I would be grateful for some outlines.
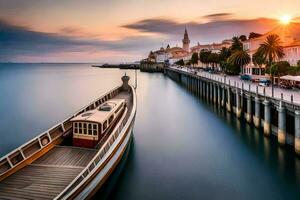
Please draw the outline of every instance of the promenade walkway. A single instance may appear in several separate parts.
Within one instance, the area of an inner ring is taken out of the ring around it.
[[[196,71],[197,76],[203,77],[224,83],[226,80],[226,84],[230,84],[231,86],[235,86],[241,89],[243,84],[244,90],[249,90],[253,92],[256,92],[257,88],[259,94],[263,94],[264,87],[265,88],[266,96],[272,97],[272,88],[271,86],[265,87],[259,86],[257,83],[253,83],[249,81],[246,81],[242,80],[237,76],[225,76],[217,74],[213,74],[203,71]],[[300,106],[300,91],[288,89],[278,88],[280,87],[274,87],[274,97],[278,99],[282,98],[281,97],[281,94],[283,94],[283,99],[286,101],[291,102],[291,96],[293,96],[293,103],[299,104]],[[183,68],[171,67],[171,68],[195,74],[195,70],[194,70],[187,68]]]

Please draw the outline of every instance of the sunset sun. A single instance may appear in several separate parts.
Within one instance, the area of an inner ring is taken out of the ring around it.
[[[290,23],[292,18],[291,17],[290,15],[284,15],[280,17],[280,22],[283,24],[289,24]]]

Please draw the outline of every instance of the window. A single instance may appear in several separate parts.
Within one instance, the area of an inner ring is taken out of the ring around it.
[[[103,125],[99,124],[99,129],[98,130],[100,135],[102,132],[102,126]]]
[[[92,129],[88,129],[88,134],[91,135],[92,135]]]
[[[246,42],[243,46],[244,50],[249,50],[249,44],[247,43]]]
[[[78,133],[81,134],[82,134],[82,123],[79,122],[78,124],[79,126]]]
[[[109,122],[107,123],[111,124],[112,120],[113,122],[114,116],[112,114],[109,119]]]
[[[103,124],[103,131],[106,130],[107,126],[107,122],[106,120]]]
[[[94,136],[97,136],[98,128],[97,124],[92,124],[93,129],[92,130]]]
[[[78,124],[79,123],[75,122],[73,124],[74,128],[73,126],[73,131],[74,133],[78,133]]]
[[[97,134],[97,129],[93,129],[93,135],[96,136]]]
[[[297,56],[297,48],[293,48],[293,56]]]

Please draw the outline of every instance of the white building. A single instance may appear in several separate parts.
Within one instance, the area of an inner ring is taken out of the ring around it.
[[[296,66],[298,61],[299,59],[300,61],[300,40],[294,38],[299,37],[297,33],[294,33],[290,31],[288,27],[279,27],[259,37],[252,39],[246,40],[248,41],[243,42],[243,49],[247,51],[248,51],[249,54],[251,58],[251,62],[247,65],[243,67],[242,66],[241,73],[244,74],[251,75],[253,79],[254,78],[258,78],[263,75],[264,75],[265,70],[265,66],[264,65],[260,67],[255,65],[252,61],[253,54],[257,51],[261,44],[265,42],[268,35],[275,34],[279,36],[282,43],[283,49],[285,54],[284,57],[279,61],[288,61],[292,66]]]
[[[163,63],[167,61],[169,59],[169,55],[162,46],[160,49],[160,50],[154,52],[155,58],[155,62],[159,63]]]
[[[198,42],[197,46],[191,47],[191,51],[194,52],[200,53],[201,50],[205,50],[210,51],[213,53],[219,53],[223,47],[228,48],[232,45],[232,40],[224,40],[220,43],[205,44],[201,44]]]
[[[171,64],[173,64],[178,61],[182,59],[185,61],[186,61],[190,60],[191,56],[190,49],[189,44],[190,46],[190,40],[188,34],[187,29],[185,29],[184,36],[182,40],[182,47],[170,47],[169,45],[165,48],[161,47],[159,50],[155,51],[151,51],[148,57],[148,60],[154,62],[160,63],[164,63],[168,62]]]
[[[282,60],[286,60],[287,61],[293,66],[297,66],[297,64],[300,59],[300,40],[295,40],[295,41],[288,45],[284,47],[284,51],[285,55]]]

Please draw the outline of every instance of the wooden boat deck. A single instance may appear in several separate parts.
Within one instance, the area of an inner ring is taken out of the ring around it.
[[[56,146],[56,147],[40,158],[34,162],[32,163],[35,165],[50,165],[76,167],[85,167],[93,157],[96,153],[96,149],[91,149],[81,148],[69,146]]]
[[[10,200],[13,199],[53,199],[64,190],[79,173],[83,170],[96,154],[98,149],[88,149],[69,146],[55,146],[54,148],[38,159],[1,181],[0,182],[0,199]],[[122,98],[126,100],[126,104],[129,111],[124,119],[127,120],[131,112],[133,106],[132,103],[132,95],[127,92],[121,91],[112,99],[118,99]]]
[[[78,175],[93,157],[96,154],[96,150],[73,147],[57,146],[50,151],[48,153],[31,164],[25,167],[9,177],[0,182],[0,199],[52,199],[56,196]]]

